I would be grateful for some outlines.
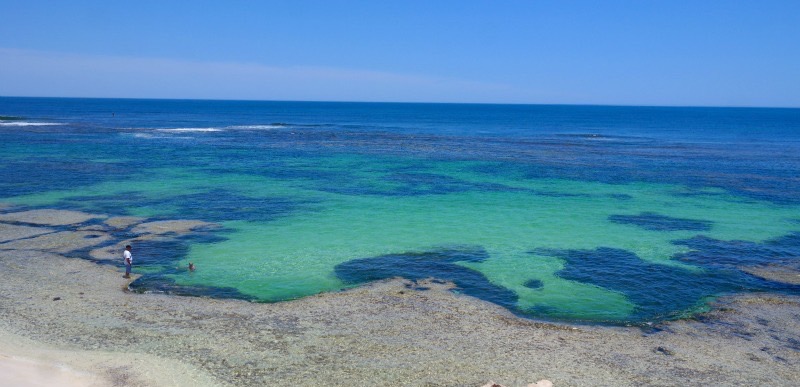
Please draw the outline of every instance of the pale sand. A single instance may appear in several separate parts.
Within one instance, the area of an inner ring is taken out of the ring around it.
[[[101,385],[186,386],[227,385],[257,386],[278,384],[320,386],[481,386],[491,380],[506,386],[523,386],[546,378],[556,386],[727,385],[797,385],[800,380],[800,297],[781,297],[765,294],[726,298],[714,304],[714,310],[699,320],[667,322],[650,331],[635,328],[577,326],[541,323],[517,317],[498,306],[449,291],[452,285],[426,281],[420,284],[399,279],[376,283],[348,291],[324,294],[289,302],[270,304],[128,292],[119,268],[67,257],[52,251],[24,250],[0,250],[0,352],[50,366],[67,366],[60,377],[95,377]]]
[[[48,345],[0,329],[0,385],[21,387],[32,386],[96,387],[109,386],[204,385],[212,385],[216,382],[206,373],[192,368],[180,362],[149,355],[116,353],[112,352],[56,349],[56,346]]]
[[[96,386],[100,385],[96,376],[79,372],[49,363],[44,363],[24,358],[12,357],[4,354],[0,354],[0,380],[4,385],[21,387],[30,386]]]

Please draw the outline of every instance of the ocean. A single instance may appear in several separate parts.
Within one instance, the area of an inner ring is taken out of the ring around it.
[[[800,293],[800,286],[758,274],[764,271],[794,273],[800,269],[800,109],[531,105],[361,103],[41,98],[0,97],[0,201],[21,208],[57,208],[154,220],[193,219],[216,223],[222,227],[172,240],[144,240],[134,247],[135,271],[144,275],[130,285],[133,290],[275,302],[344,289],[387,278],[433,279],[454,282],[454,291],[495,303],[519,315],[540,320],[611,324],[640,324],[689,317],[703,311],[714,297],[747,292]],[[190,262],[198,266],[195,272],[175,269]],[[93,259],[87,251],[76,251],[74,257]]]

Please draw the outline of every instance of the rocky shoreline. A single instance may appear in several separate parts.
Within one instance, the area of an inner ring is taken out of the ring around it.
[[[452,284],[429,281],[414,282],[396,279],[375,283],[359,288],[273,304],[131,292],[117,265],[101,264],[118,260],[122,245],[155,240],[166,241],[216,226],[193,220],[153,221],[58,210],[15,211],[6,207],[0,215],[0,333],[32,344],[31,356],[46,349],[79,355],[71,365],[92,367],[102,378],[100,385],[262,385],[285,382],[294,385],[341,385],[480,386],[491,380],[507,386],[522,386],[544,378],[559,386],[588,385],[674,385],[685,384],[734,385],[792,385],[800,381],[800,298],[759,293],[716,300],[711,312],[694,320],[674,321],[649,328],[578,326],[537,322],[516,317],[502,307],[451,292]],[[110,359],[148,358],[123,369]]]

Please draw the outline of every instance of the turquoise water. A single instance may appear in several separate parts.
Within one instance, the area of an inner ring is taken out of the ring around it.
[[[159,219],[201,219],[224,226],[210,236],[139,249],[139,271],[147,273],[134,287],[160,289],[165,282],[183,289],[212,289],[206,294],[273,301],[293,299],[397,276],[413,279],[432,277],[455,282],[460,292],[495,302],[519,314],[535,318],[618,323],[637,323],[684,317],[700,311],[711,296],[750,291],[797,292],[799,288],[750,276],[740,268],[771,263],[794,266],[800,256],[800,110],[788,109],[659,108],[572,106],[300,103],[277,102],[99,100],[0,98],[0,115],[16,117],[2,121],[0,201],[31,207],[65,208]],[[191,274],[172,270],[191,261],[200,269]]]

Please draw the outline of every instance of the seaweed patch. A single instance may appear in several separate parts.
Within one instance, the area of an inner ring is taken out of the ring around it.
[[[129,284],[129,289],[136,293],[161,293],[184,296],[206,297],[240,299],[251,301],[257,301],[255,297],[243,293],[232,287],[220,287],[196,285],[180,285],[166,275],[177,273],[176,269],[157,274],[144,275]]]
[[[488,258],[488,253],[482,248],[473,248],[404,253],[384,255],[375,257],[351,260],[340,264],[335,267],[335,272],[338,278],[348,284],[361,284],[373,281],[398,277],[414,280],[433,278],[450,281],[457,285],[459,292],[494,303],[512,309],[515,305],[518,297],[513,291],[491,283],[482,273],[457,264],[459,262],[481,262]]]
[[[541,280],[531,279],[527,281],[522,285],[524,286],[531,289],[537,290],[543,288],[543,284]]]
[[[725,268],[735,268],[745,265],[784,264],[791,264],[800,261],[800,232],[795,232],[760,243],[738,240],[726,241],[700,236],[673,242],[675,244],[690,247],[691,251],[676,256],[678,260],[708,267]]]
[[[565,279],[590,284],[621,293],[636,305],[635,312],[628,318],[632,321],[649,321],[682,317],[702,303],[705,298],[727,292],[755,291],[759,290],[776,289],[773,284],[745,274],[738,270],[725,268],[707,268],[708,272],[696,271],[681,267],[657,264],[644,261],[632,252],[620,249],[601,247],[593,250],[564,250],[538,249],[533,253],[561,258],[565,261],[565,267],[556,274]]]

